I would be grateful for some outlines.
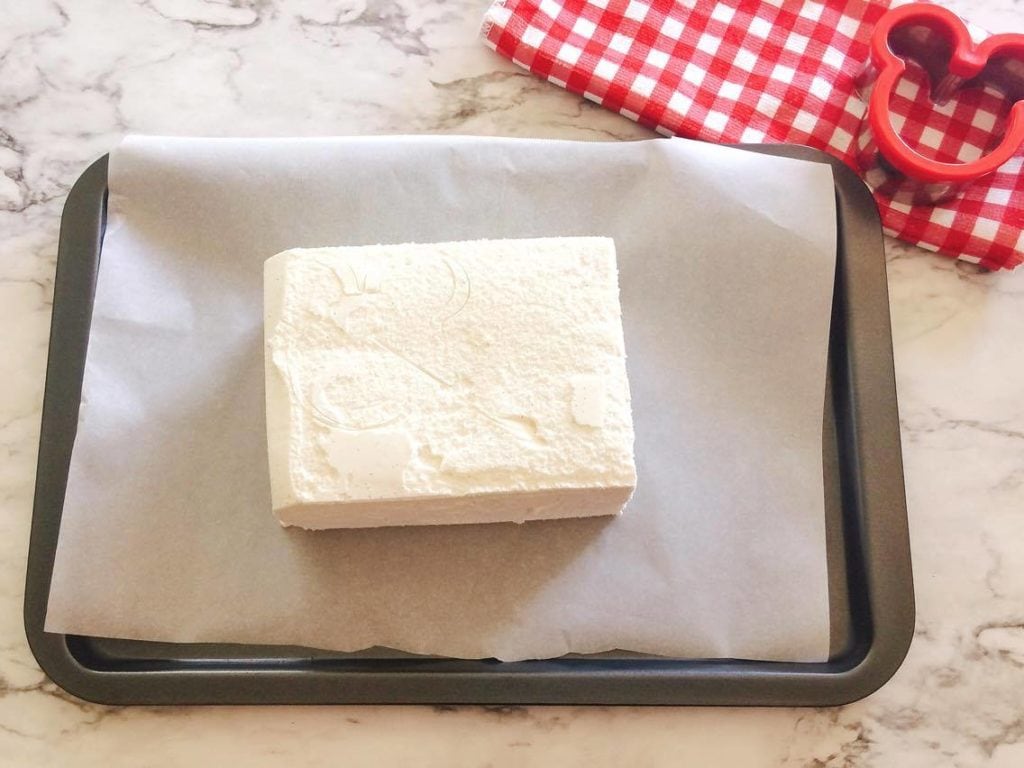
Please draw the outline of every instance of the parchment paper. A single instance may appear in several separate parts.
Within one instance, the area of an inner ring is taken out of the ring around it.
[[[281,643],[350,650],[379,645],[420,653],[510,659],[621,649],[676,656],[823,661],[830,648],[820,436],[837,229],[829,167],[680,140],[598,143],[445,137],[382,137],[290,140],[128,139],[110,157],[110,201],[84,385],[82,415],[71,466],[46,626],[51,631],[151,640]],[[280,528],[271,514],[264,429],[261,274],[263,260],[286,247],[567,235],[612,235],[619,253],[624,324],[637,437],[638,490],[622,517],[534,523],[320,532]]]

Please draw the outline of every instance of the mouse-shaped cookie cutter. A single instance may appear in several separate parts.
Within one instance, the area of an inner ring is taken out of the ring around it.
[[[941,7],[919,2],[888,11],[879,21],[870,40],[870,60],[858,83],[869,107],[857,138],[857,160],[870,187],[895,200],[916,204],[941,202],[955,196],[964,186],[991,173],[1012,157],[1024,143],[1024,34],[995,34],[975,44],[966,25],[958,16]],[[990,136],[986,153],[977,159],[959,163],[941,162],[923,155],[908,144],[893,125],[890,104],[897,85],[907,68],[907,61],[914,61],[928,73],[932,102],[943,105],[960,89],[986,87],[997,89],[1010,104],[1004,130]]]

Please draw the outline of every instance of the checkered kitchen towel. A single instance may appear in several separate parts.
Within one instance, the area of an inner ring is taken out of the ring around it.
[[[855,140],[866,106],[857,96],[855,81],[867,61],[870,32],[889,4],[886,0],[725,0],[721,2],[647,0],[498,0],[486,13],[482,33],[489,46],[536,75],[663,133],[717,142],[779,142],[804,144],[825,150],[852,164]],[[960,197],[940,205],[911,206],[876,196],[886,232],[929,249],[977,262],[988,268],[1012,268],[1024,260],[1024,156],[1018,155],[993,175],[968,187]],[[933,107],[928,98],[927,76],[919,68],[909,68],[890,105],[903,137],[923,154],[945,162],[968,161],[980,156],[1008,113],[1007,105],[995,92],[966,91],[944,107]]]

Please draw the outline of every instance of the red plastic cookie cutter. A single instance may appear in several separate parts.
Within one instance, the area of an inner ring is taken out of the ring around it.
[[[894,198],[916,203],[935,203],[955,195],[966,184],[990,174],[1008,160],[1024,145],[1024,34],[998,34],[975,43],[962,19],[942,7],[916,2],[884,13],[873,33],[870,45],[870,62],[861,79],[862,93],[869,92],[867,115],[857,139],[857,159],[870,185]],[[941,106],[962,88],[989,87],[996,89],[1011,104],[1002,135],[994,134],[989,143],[990,150],[976,160],[959,163],[940,162],[920,154],[905,141],[893,124],[890,102],[909,60],[917,63],[927,72],[931,85],[931,100]]]

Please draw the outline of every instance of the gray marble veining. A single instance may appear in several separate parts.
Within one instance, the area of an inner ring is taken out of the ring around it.
[[[0,547],[0,765],[188,765],[230,758],[252,765],[335,765],[342,756],[349,762],[513,766],[559,764],[813,766],[824,767],[1024,766],[1024,274],[987,274],[895,242],[888,243],[889,278],[918,605],[916,643],[892,683],[864,701],[834,710],[708,710],[569,708],[107,708],[80,702],[48,683],[30,656],[21,627],[21,604],[60,207],[79,172],[127,132],[209,135],[287,135],[446,132],[603,139],[643,138],[645,130],[529,76],[484,48],[475,36],[485,0],[0,0]],[[1024,11],[1011,0],[958,1],[952,7],[993,30],[1024,29]]]

